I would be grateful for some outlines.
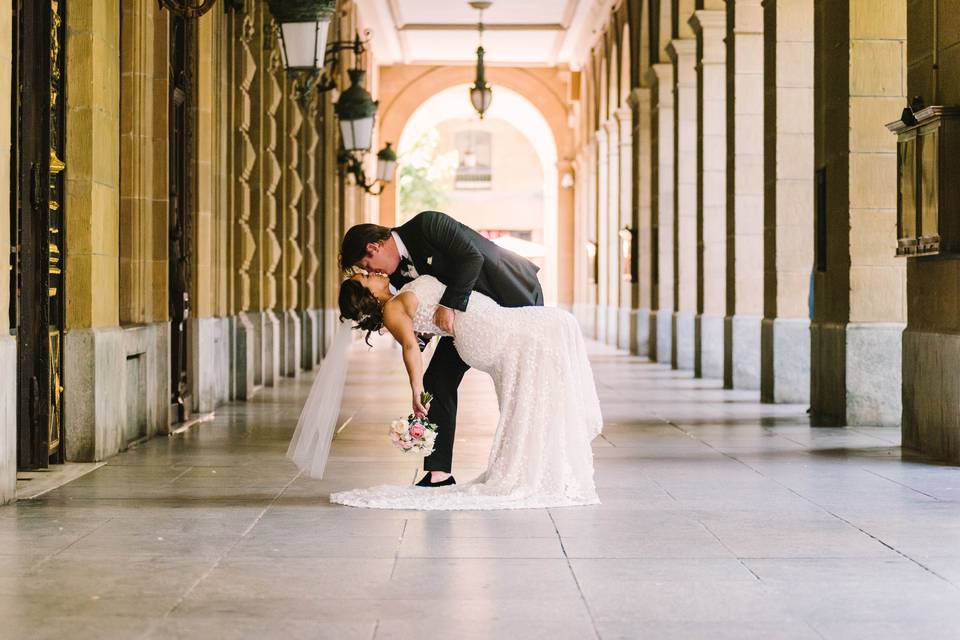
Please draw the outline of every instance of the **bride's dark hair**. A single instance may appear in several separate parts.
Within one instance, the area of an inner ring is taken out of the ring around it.
[[[379,331],[383,326],[383,313],[381,305],[373,293],[357,280],[347,279],[340,284],[339,298],[340,320],[353,320],[358,323],[354,327],[368,332],[365,338],[368,346],[372,346],[369,341],[371,333]]]

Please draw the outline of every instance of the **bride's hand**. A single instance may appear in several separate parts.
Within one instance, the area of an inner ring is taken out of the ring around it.
[[[412,405],[414,416],[421,418],[426,418],[428,414],[430,406],[429,402],[425,405],[421,403],[421,392],[414,392]]]
[[[454,333],[454,321],[455,315],[454,310],[438,304],[434,316],[434,324],[448,334],[453,335]]]

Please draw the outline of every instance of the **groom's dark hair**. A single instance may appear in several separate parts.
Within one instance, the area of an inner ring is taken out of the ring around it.
[[[367,254],[367,244],[382,242],[390,238],[391,229],[377,224],[365,223],[353,226],[347,231],[342,240],[340,258],[341,269],[345,271],[349,270]]]

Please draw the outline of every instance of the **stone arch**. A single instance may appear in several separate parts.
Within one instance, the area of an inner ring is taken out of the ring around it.
[[[493,89],[495,101],[497,87],[502,86],[522,96],[536,108],[550,127],[557,148],[557,260],[562,269],[559,273],[557,299],[560,305],[573,304],[573,190],[561,186],[560,181],[572,166],[574,142],[571,128],[568,124],[568,109],[566,99],[569,81],[555,69],[524,69],[512,67],[489,67],[487,71],[487,78]],[[430,66],[405,65],[381,67],[379,83],[380,92],[379,137],[381,141],[397,142],[407,121],[426,99],[446,89],[472,83],[474,70],[466,66]],[[387,185],[379,199],[379,216],[381,224],[392,226],[396,220],[396,186],[392,183]]]

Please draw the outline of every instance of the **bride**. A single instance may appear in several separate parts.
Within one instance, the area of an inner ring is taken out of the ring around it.
[[[469,365],[492,376],[498,399],[500,416],[486,471],[469,483],[427,489],[413,485],[386,485],[333,493],[330,501],[354,507],[435,510],[532,508],[599,504],[594,481],[591,441],[601,432],[602,420],[594,381],[581,334],[574,316],[561,309],[537,306],[506,308],[479,292],[472,293],[466,311],[456,313],[452,334],[445,333],[433,323],[434,313],[446,287],[436,278],[426,274],[404,285],[395,296],[390,295],[389,280],[380,274],[355,275],[341,283],[339,302],[342,318],[356,321],[356,327],[373,333],[385,327],[400,344],[411,387],[414,413],[424,417],[430,409],[418,400],[423,389],[423,367],[416,332],[453,336],[458,354]]]

